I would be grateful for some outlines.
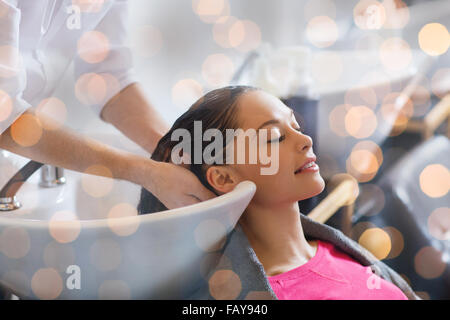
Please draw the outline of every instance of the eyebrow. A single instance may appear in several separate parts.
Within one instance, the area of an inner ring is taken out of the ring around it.
[[[265,122],[258,127],[256,131],[257,131],[263,127],[268,125],[271,124],[278,123],[281,121],[274,119],[270,119],[272,120],[269,120]],[[292,108],[290,113],[291,117],[294,115],[294,112]]]

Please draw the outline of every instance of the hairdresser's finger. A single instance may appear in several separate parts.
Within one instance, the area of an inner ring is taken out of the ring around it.
[[[202,202],[203,201],[204,201],[217,197],[217,195],[210,191],[206,189],[205,190],[204,194],[201,195]]]
[[[188,195],[191,197],[196,201],[199,202],[205,201],[213,198],[217,196],[216,195],[207,189],[203,187],[200,191],[195,194],[191,193]]]
[[[179,199],[179,201],[171,207],[171,209],[180,208],[178,207],[183,207],[196,204],[202,202],[200,199],[195,196],[191,195],[186,195],[181,198],[183,199]]]
[[[201,186],[199,191],[195,193],[195,197],[199,199],[201,201],[205,201],[216,197],[216,194],[215,194],[206,188],[202,185]]]

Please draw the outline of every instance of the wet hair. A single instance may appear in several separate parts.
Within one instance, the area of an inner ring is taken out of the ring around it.
[[[246,92],[258,90],[258,88],[247,86],[228,86],[222,88],[216,89],[209,92],[199,99],[183,114],[176,120],[170,129],[159,141],[150,159],[157,161],[170,162],[172,149],[180,142],[171,140],[172,133],[177,129],[186,129],[189,133],[191,137],[191,150],[194,150],[194,121],[201,121],[202,133],[209,129],[216,129],[220,131],[223,137],[226,137],[226,129],[232,129],[237,130],[240,126],[237,116],[237,102],[239,97]],[[190,158],[189,168],[206,188],[218,195],[214,189],[208,182],[206,178],[206,172],[210,165],[221,165],[226,163],[226,152],[225,147],[230,141],[223,140],[222,164],[217,162],[217,158],[210,164],[205,163],[203,157],[200,163],[194,163],[194,152],[187,156]],[[168,210],[151,192],[142,187],[138,209],[139,214],[151,213]],[[205,149],[211,142],[202,140],[202,154]]]

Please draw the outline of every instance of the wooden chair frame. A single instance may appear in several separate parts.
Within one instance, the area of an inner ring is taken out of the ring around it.
[[[423,119],[419,120],[410,120],[405,130],[405,131],[416,132],[421,132],[423,140],[426,140],[433,136],[437,128],[445,121],[447,121],[447,137],[450,138],[450,93],[442,98],[427,114]]]
[[[342,230],[344,234],[349,235],[351,230],[352,222],[352,218],[354,210],[354,202],[359,192],[358,184],[355,178],[348,174],[339,174],[339,182],[330,182],[335,186],[332,186],[332,190],[307,216],[318,222],[324,223],[331,217],[341,208],[343,208],[342,225]]]

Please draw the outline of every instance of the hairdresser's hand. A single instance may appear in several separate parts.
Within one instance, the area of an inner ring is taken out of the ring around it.
[[[162,162],[156,162],[157,167],[152,174],[151,185],[147,187],[148,186],[142,185],[145,187],[157,197],[168,209],[172,209],[189,205],[204,201],[216,197],[216,195],[206,188],[203,185],[193,173],[184,167],[170,163]]]

